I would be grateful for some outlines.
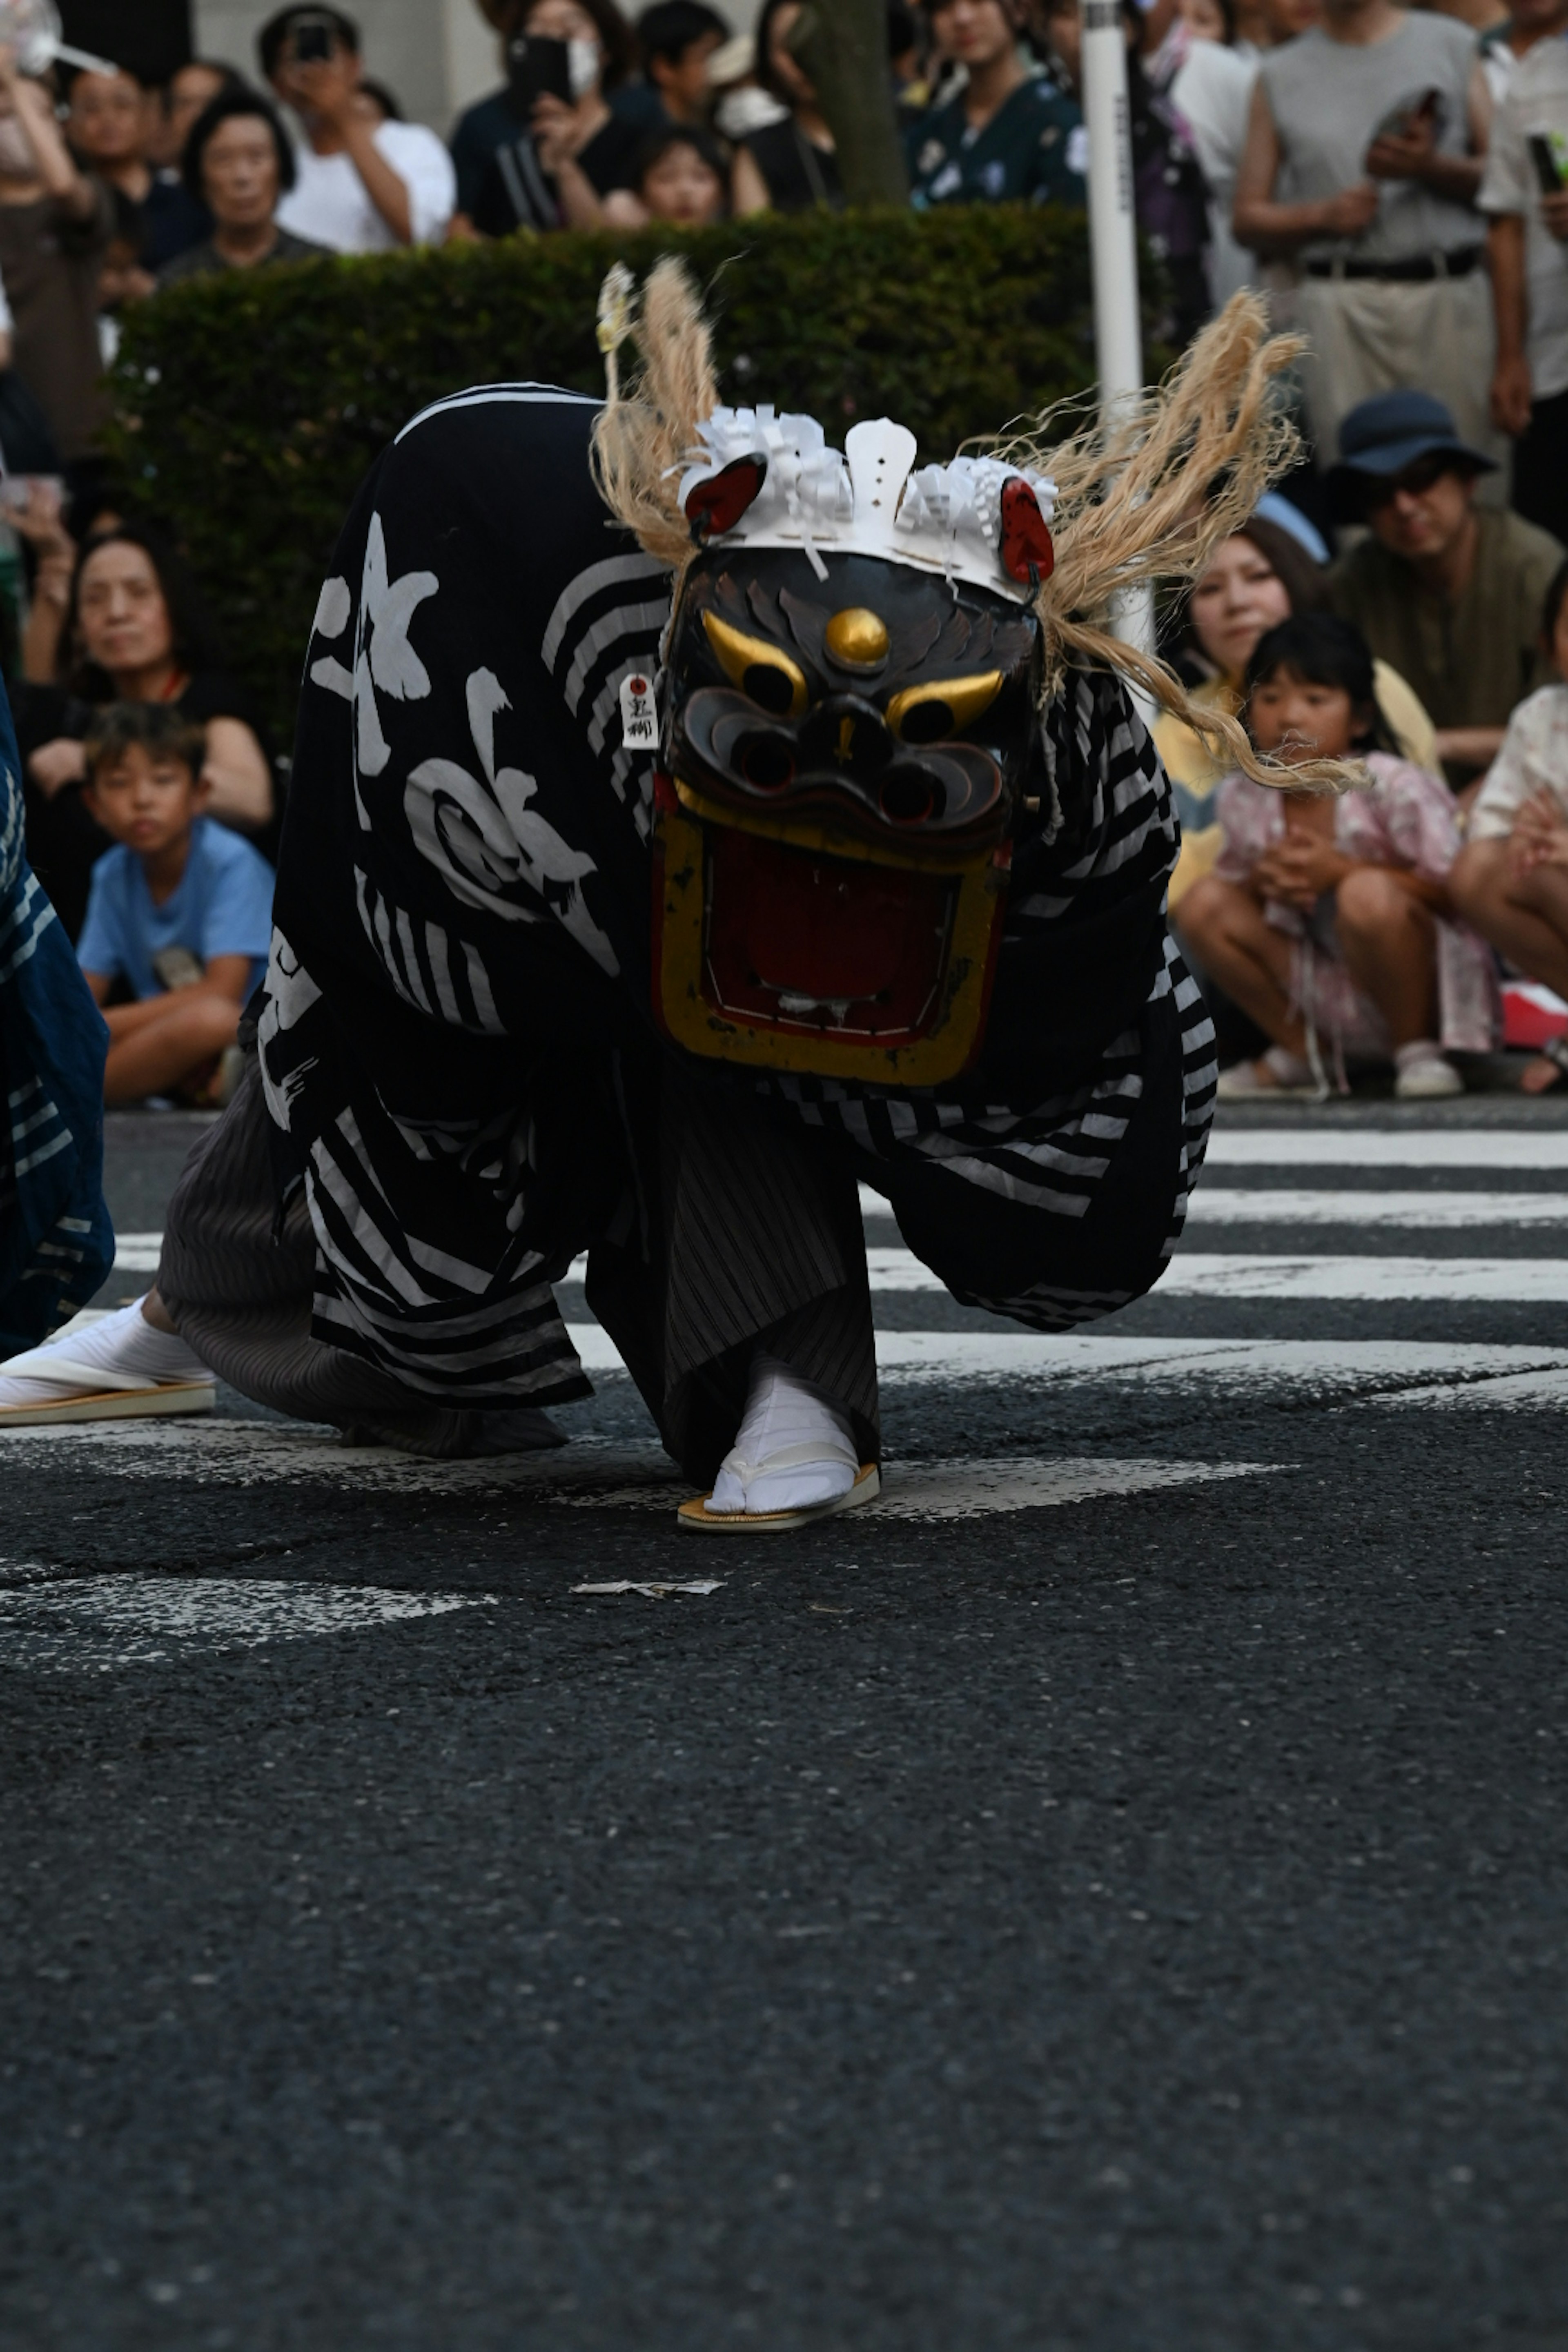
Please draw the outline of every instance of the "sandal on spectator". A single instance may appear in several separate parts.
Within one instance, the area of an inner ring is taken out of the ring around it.
[[[178,1338],[157,1330],[142,1315],[141,1301],[108,1315],[85,1310],[38,1347],[0,1363],[0,1427],[47,1425],[100,1419],[176,1414],[212,1411],[216,1403],[216,1378]]]
[[[1395,1049],[1395,1096],[1400,1100],[1446,1099],[1464,1093],[1464,1080],[1435,1040],[1415,1040]]]
[[[1309,1062],[1275,1045],[1258,1059],[1239,1062],[1219,1075],[1215,1098],[1220,1101],[1241,1101],[1268,1099],[1317,1099],[1321,1091]]]

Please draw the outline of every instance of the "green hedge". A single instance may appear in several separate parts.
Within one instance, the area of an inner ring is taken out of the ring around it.
[[[230,663],[256,688],[286,741],[310,614],[343,513],[363,469],[409,415],[431,401],[475,381],[534,378],[598,391],[604,380],[594,333],[597,287],[611,258],[621,254],[641,272],[660,250],[683,251],[710,295],[725,396],[814,412],[827,425],[889,412],[916,431],[924,457],[947,457],[961,440],[1088,386],[1093,374],[1086,230],[1082,215],[1050,210],[979,207],[761,219],[684,235],[560,236],[367,259],[311,263],[191,282],[146,302],[129,316],[115,377],[117,415],[110,446],[137,499],[165,523],[191,560],[221,627]]]

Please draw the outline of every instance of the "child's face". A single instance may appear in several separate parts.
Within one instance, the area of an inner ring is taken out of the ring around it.
[[[128,845],[140,857],[156,856],[186,835],[206,796],[206,787],[182,760],[135,744],[100,766],[83,795],[94,816],[115,841]]]
[[[691,225],[710,225],[720,218],[724,192],[721,180],[694,148],[684,142],[672,145],[644,175],[641,196],[655,218]]]
[[[1316,758],[1342,758],[1350,755],[1362,719],[1345,688],[1300,679],[1289,671],[1280,670],[1253,687],[1249,707],[1249,728],[1258,749],[1290,766]]]

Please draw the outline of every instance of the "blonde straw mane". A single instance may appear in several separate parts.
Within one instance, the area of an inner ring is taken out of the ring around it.
[[[1246,523],[1265,490],[1296,460],[1300,441],[1280,406],[1274,382],[1304,349],[1299,338],[1270,335],[1261,302],[1239,293],[1199,335],[1163,384],[1127,405],[1110,425],[1097,419],[1057,438],[1069,411],[1060,406],[983,445],[1004,461],[1048,474],[1058,485],[1054,572],[1033,600],[1046,639],[1045,696],[1057,694],[1069,667],[1109,670],[1194,730],[1214,755],[1262,783],[1296,790],[1342,790],[1363,778],[1358,763],[1321,760],[1288,769],[1258,754],[1238,720],[1194,700],[1169,666],[1112,634],[1117,600],[1145,586],[1189,583],[1203,572],[1216,544]],[[665,257],[648,276],[637,312],[630,277],[618,264],[600,299],[600,342],[605,352],[610,395],[595,424],[593,457],[596,483],[611,512],[679,583],[695,551],[677,489],[698,425],[718,403],[710,333],[698,292],[681,262]],[[623,388],[616,353],[628,338],[638,354],[637,372]]]

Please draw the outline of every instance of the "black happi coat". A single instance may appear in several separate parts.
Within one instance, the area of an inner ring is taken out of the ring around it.
[[[481,387],[442,403],[406,427],[362,486],[318,607],[309,656],[260,1042],[280,1188],[306,1183],[317,1240],[316,1336],[375,1360],[423,1392],[500,1403],[566,1397],[585,1388],[549,1286],[637,1191],[635,1100],[644,1074],[669,1055],[649,1013],[651,757],[620,744],[619,684],[656,667],[669,601],[667,575],[608,520],[588,472],[595,402],[541,386]],[[1047,759],[1062,820],[1053,841],[1037,816],[1019,837],[986,1049],[978,1068],[949,1088],[901,1092],[682,1062],[698,1086],[772,1097],[782,1119],[835,1132],[892,1204],[910,1243],[963,1296],[1055,1330],[1125,1302],[1156,1279],[1180,1225],[1213,1100],[1213,1034],[1165,929],[1163,900],[1177,843],[1169,792],[1144,730],[1114,681],[1075,675],[1047,717]]]

